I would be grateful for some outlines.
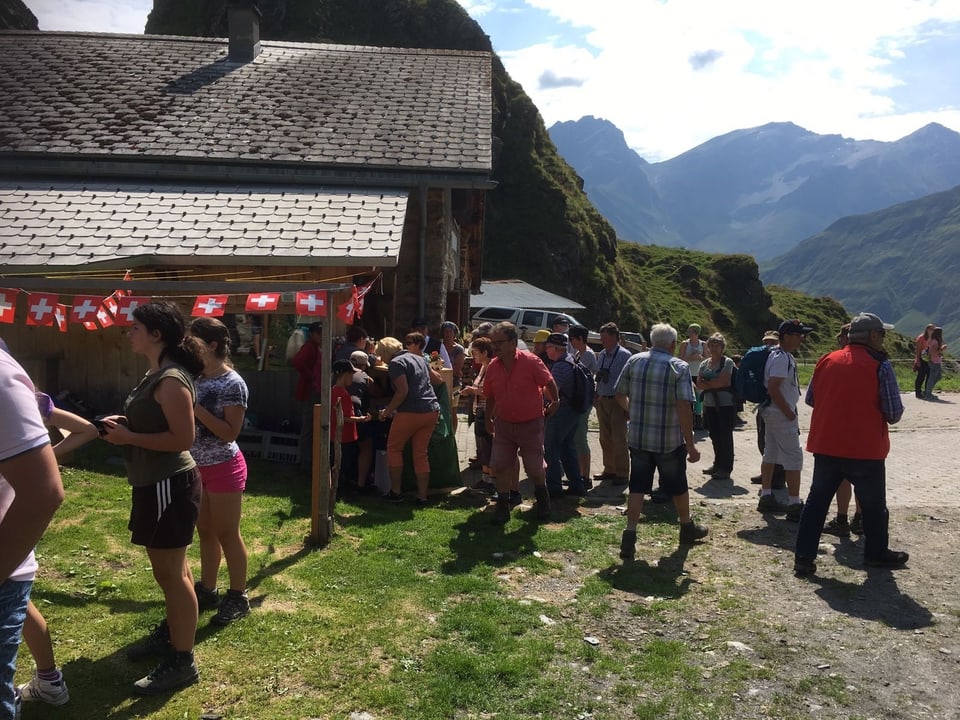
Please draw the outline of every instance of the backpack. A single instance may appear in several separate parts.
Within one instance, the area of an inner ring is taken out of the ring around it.
[[[768,401],[769,397],[767,389],[764,383],[764,371],[766,363],[771,351],[771,347],[765,346],[757,346],[749,348],[741,359],[740,366],[732,380],[732,384],[738,396],[743,400],[755,403],[764,403]]]
[[[585,366],[578,360],[574,360],[572,364],[573,368],[574,386],[573,395],[569,400],[570,405],[573,410],[578,413],[584,413],[589,411],[592,407],[594,401],[595,389],[594,379]]]

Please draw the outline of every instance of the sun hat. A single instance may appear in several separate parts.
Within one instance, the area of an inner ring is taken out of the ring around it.
[[[783,321],[780,325],[778,329],[779,336],[781,337],[786,334],[798,334],[805,335],[812,332],[813,328],[805,325],[798,320],[797,319]]]
[[[547,341],[547,339],[551,334],[549,330],[544,329],[540,329],[535,334],[533,342],[536,343],[542,343]]]

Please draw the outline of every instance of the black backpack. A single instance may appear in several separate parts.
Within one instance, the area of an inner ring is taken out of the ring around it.
[[[749,349],[742,357],[740,366],[732,380],[732,384],[738,396],[743,400],[755,403],[764,403],[768,401],[769,397],[767,389],[764,383],[764,370],[772,348],[768,346],[756,346]]]
[[[583,364],[578,360],[573,360],[573,366],[574,388],[572,397],[567,400],[574,411],[578,413],[584,413],[589,411],[593,405],[595,393],[595,385],[594,378]]]

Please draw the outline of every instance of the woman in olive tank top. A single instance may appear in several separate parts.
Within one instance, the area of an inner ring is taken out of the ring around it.
[[[194,407],[196,396],[193,379],[204,367],[193,340],[185,337],[185,322],[177,306],[167,302],[153,302],[137,307],[127,337],[134,352],[149,360],[149,370],[125,400],[124,415],[107,418],[102,436],[109,443],[123,447],[129,483],[132,487],[132,505],[129,525],[133,543],[146,547],[155,579],[163,592],[166,617],[142,642],[129,648],[127,654],[132,661],[159,655],[159,665],[133,685],[135,693],[147,695],[166,693],[196,682],[198,673],[193,656],[198,610],[192,575],[186,560],[187,547],[192,543],[199,507],[201,489],[199,473],[189,451],[195,439]]]

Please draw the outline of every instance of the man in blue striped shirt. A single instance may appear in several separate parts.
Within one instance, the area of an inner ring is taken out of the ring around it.
[[[691,544],[707,536],[709,530],[693,522],[690,516],[686,463],[699,461],[700,454],[695,445],[692,414],[693,388],[688,363],[674,356],[678,332],[668,324],[656,324],[651,331],[651,350],[631,357],[627,362],[616,384],[616,400],[629,416],[627,435],[631,462],[627,511],[627,525],[621,539],[620,558],[627,560],[635,556],[636,529],[643,507],[644,495],[652,491],[654,471],[659,471],[661,490],[671,496],[680,522],[680,544]]]

